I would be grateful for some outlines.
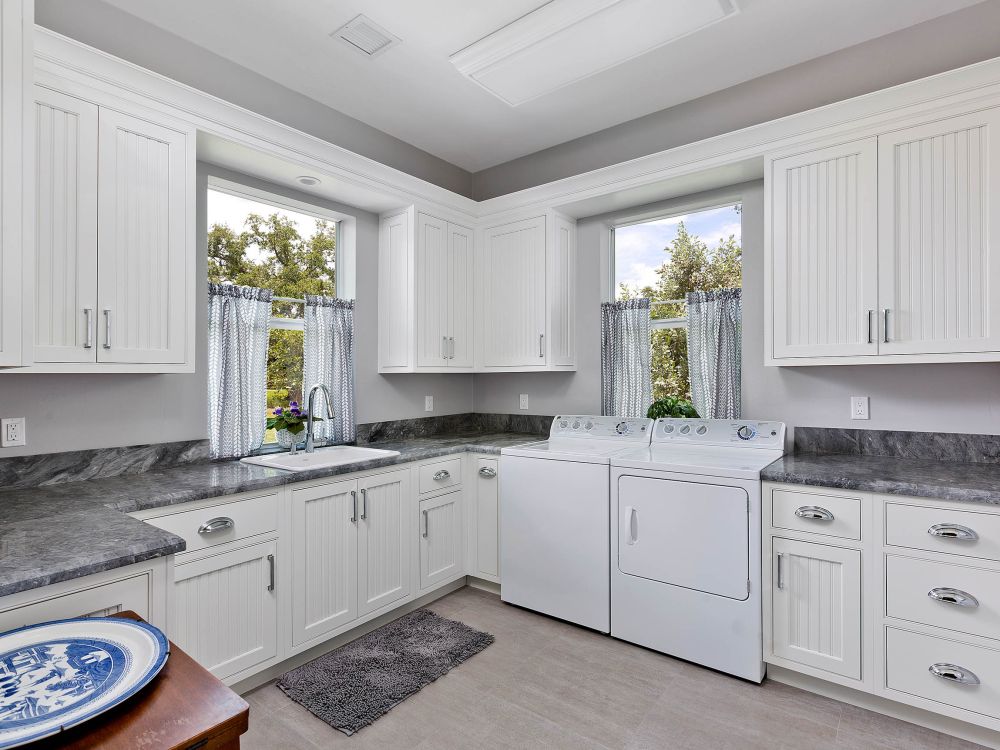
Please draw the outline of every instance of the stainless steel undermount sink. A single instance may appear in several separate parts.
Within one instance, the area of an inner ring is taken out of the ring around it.
[[[280,453],[242,458],[240,462],[294,472],[299,472],[354,464],[376,459],[400,456],[398,451],[344,445],[318,448],[312,454],[301,451],[294,454],[288,453]]]

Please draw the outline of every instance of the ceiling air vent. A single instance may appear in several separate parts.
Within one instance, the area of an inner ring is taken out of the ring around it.
[[[344,42],[357,51],[369,57],[375,57],[400,42],[399,38],[393,35],[370,19],[363,15],[359,15],[330,35]]]

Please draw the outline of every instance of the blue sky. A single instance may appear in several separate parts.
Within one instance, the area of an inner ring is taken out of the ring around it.
[[[730,235],[734,235],[737,241],[741,242],[741,221],[732,204],[723,207],[710,209],[615,229],[615,292],[623,281],[631,287],[640,287],[654,284],[657,279],[655,270],[669,258],[663,250],[676,238],[678,224],[683,221],[690,235],[696,235],[713,248]]]

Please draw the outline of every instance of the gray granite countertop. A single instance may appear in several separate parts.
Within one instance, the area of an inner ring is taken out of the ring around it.
[[[131,512],[266,488],[471,451],[497,455],[504,447],[541,439],[536,435],[513,433],[443,435],[375,444],[371,447],[399,451],[401,455],[337,467],[294,473],[232,461],[187,464],[164,470],[0,492],[0,597],[182,551],[185,547],[183,539],[125,515]]]
[[[1000,464],[885,456],[807,453],[798,453],[785,456],[766,467],[761,476],[764,481],[831,487],[893,495],[903,495],[977,503],[1000,505]]]

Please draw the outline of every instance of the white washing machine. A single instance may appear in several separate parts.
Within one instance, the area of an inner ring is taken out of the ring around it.
[[[612,636],[760,683],[765,673],[762,650],[761,588],[761,469],[783,455],[785,428],[782,423],[744,420],[659,419],[655,423],[650,447],[617,454],[611,460],[612,537],[611,620]]]
[[[555,417],[548,440],[502,449],[500,458],[501,574],[501,600],[607,633],[610,627],[610,460],[615,454],[649,444],[653,420],[580,415]]]

